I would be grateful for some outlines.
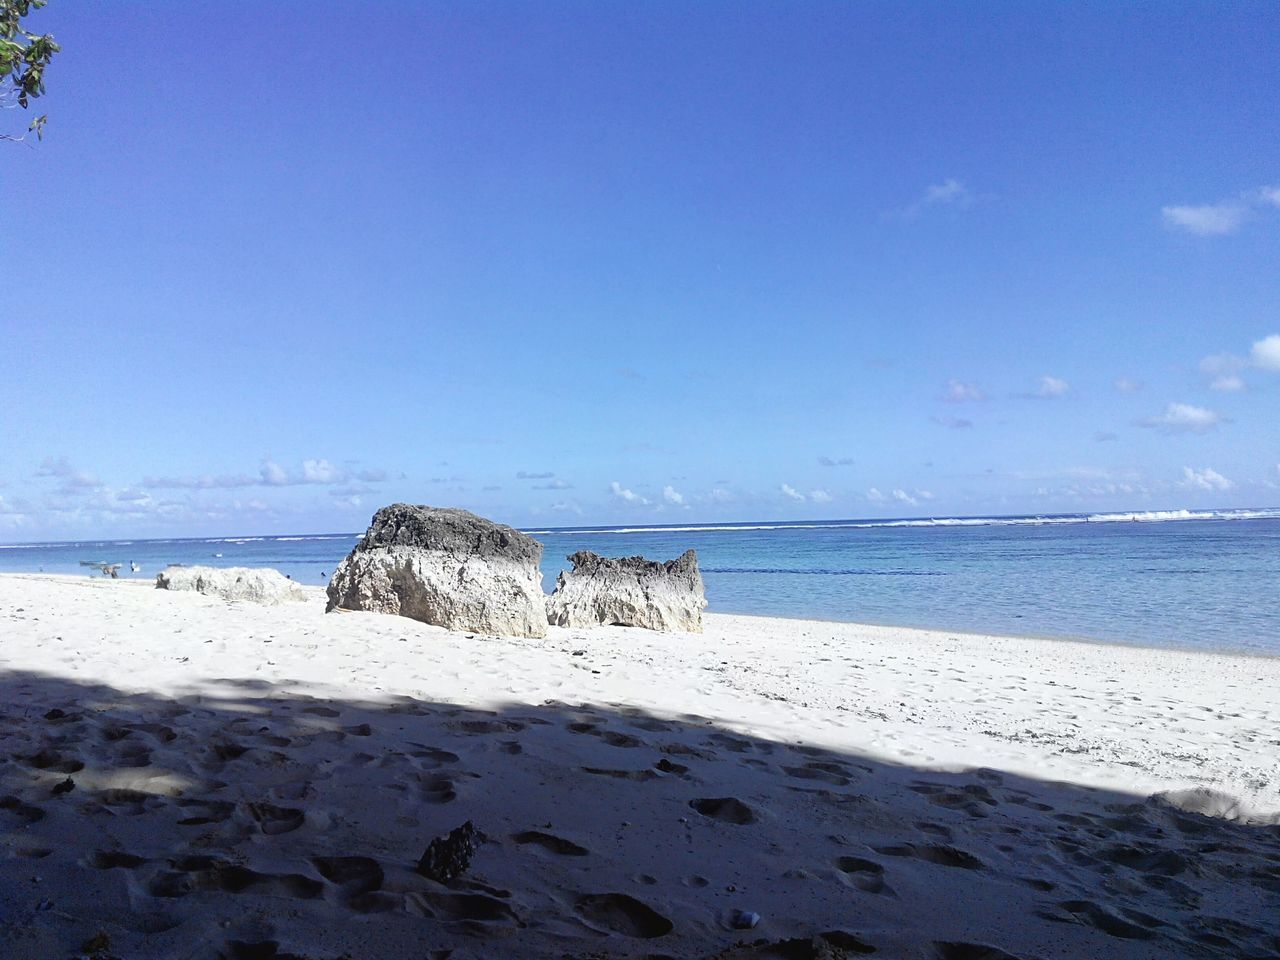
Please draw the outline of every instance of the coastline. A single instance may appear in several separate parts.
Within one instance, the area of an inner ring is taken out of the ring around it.
[[[369,942],[396,954],[427,926],[452,956],[709,955],[755,937],[778,941],[838,930],[888,956],[943,956],[941,943],[997,945],[1009,957],[1158,956],[1190,948],[1212,957],[1267,948],[1265,917],[1280,901],[1265,864],[1279,853],[1278,658],[708,613],[702,635],[553,628],[544,640],[459,635],[398,617],[324,612],[320,587],[307,602],[265,607],[151,589],[149,582],[26,573],[0,576],[5,721],[0,794],[11,795],[0,878],[20,892],[35,867],[64,919],[33,914],[29,897],[0,901],[31,921],[0,942],[13,958],[58,955],[110,925],[112,943],[129,956],[165,956],[196,938],[268,943],[315,958],[371,956]],[[424,843],[470,819],[488,836],[466,881],[436,887],[412,872]],[[333,880],[329,856],[376,861],[378,881]],[[724,919],[738,907],[766,917],[746,935]],[[119,913],[164,917],[165,931],[130,929]],[[1211,838],[1232,855],[1195,851]],[[1213,910],[1187,908],[1192,892]]]

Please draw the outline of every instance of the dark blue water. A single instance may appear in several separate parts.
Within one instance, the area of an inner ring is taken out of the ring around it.
[[[1280,655],[1280,512],[1233,511],[1184,519],[1154,519],[1181,515],[1143,515],[1147,522],[1126,521],[1117,517],[1002,518],[989,520],[726,525],[711,527],[582,528],[530,531],[545,545],[544,574],[548,591],[567,554],[586,548],[604,554],[673,558],[691,546],[698,551],[711,611],[812,618]],[[0,549],[0,570],[91,574],[81,560],[100,560],[141,566],[140,576],[151,577],[167,563],[272,566],[304,583],[323,584],[360,535],[355,533],[311,536],[120,541],[27,545]]]

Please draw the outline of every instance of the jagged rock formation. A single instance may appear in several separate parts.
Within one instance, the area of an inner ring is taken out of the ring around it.
[[[574,570],[560,573],[554,593],[547,600],[548,619],[551,624],[572,627],[588,627],[604,624],[642,627],[655,630],[702,632],[702,609],[707,605],[695,550],[690,549],[677,559],[664,562],[651,561],[641,557],[607,558],[588,551],[580,551],[568,557]]]
[[[540,637],[546,634],[547,622],[539,568],[542,545],[516,530],[462,510],[399,503],[378,510],[368,531],[335,572],[327,588],[329,612],[337,608],[400,615],[453,630],[509,636]]]
[[[204,566],[171,566],[156,575],[156,588],[179,591],[192,591],[228,600],[247,601],[270,605],[308,599],[306,590],[272,568],[247,568],[243,567],[219,568]]]

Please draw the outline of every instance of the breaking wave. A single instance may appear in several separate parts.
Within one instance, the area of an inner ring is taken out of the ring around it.
[[[1060,515],[985,517],[949,517],[867,520],[844,520],[817,522],[735,523],[675,526],[632,526],[540,529],[525,532],[550,535],[578,535],[601,534],[609,535],[718,532],[748,532],[798,530],[957,527],[1071,525],[1094,523],[1205,521],[1226,521],[1280,519],[1280,508],[1205,510],[1170,510]]]

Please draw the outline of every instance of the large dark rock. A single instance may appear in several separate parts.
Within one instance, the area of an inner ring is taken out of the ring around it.
[[[554,593],[547,600],[548,622],[561,626],[584,627],[599,625],[637,626],[655,630],[701,632],[702,612],[706,605],[705,591],[694,550],[690,549],[677,559],[664,562],[651,561],[641,557],[607,558],[588,551],[580,551],[568,557],[573,566],[573,571],[560,573]]]
[[[362,610],[400,615],[450,629],[498,635],[544,637],[547,625],[539,567],[542,545],[522,533],[460,509],[398,503],[381,509],[374,516],[369,530],[335,572],[328,586],[328,609]]]

